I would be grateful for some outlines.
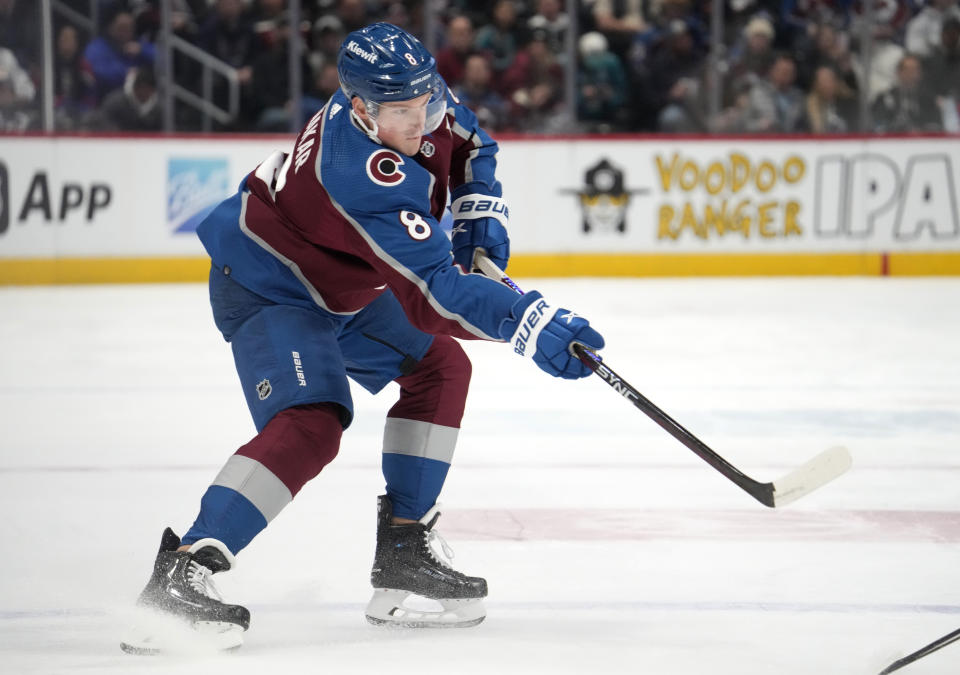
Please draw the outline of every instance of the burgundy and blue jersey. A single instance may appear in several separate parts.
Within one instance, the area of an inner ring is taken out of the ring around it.
[[[290,153],[276,152],[246,177],[240,187],[236,222],[208,218],[197,231],[215,266],[228,268],[233,279],[250,290],[275,302],[311,307],[337,315],[354,315],[388,288],[396,295],[411,323],[424,332],[470,339],[500,340],[499,326],[518,297],[511,289],[478,274],[467,274],[453,263],[450,242],[439,223],[449,200],[489,197],[501,204],[501,187],[495,177],[497,144],[478,126],[475,115],[449,95],[447,117],[433,133],[424,136],[417,156],[406,156],[372,140],[351,116],[350,104],[340,91],[302,129]]]

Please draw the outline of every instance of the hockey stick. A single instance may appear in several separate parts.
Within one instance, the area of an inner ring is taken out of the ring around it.
[[[839,446],[828,449],[773,483],[762,483],[744,474],[718,454],[639,392],[602,361],[600,357],[585,347],[575,343],[572,348],[579,359],[610,386],[679,441],[723,475],[764,505],[773,508],[782,506],[798,499],[836,478],[849,469],[852,461],[847,449]],[[519,293],[524,294],[517,284],[484,255],[477,253],[474,264],[484,275],[504,283]]]
[[[960,639],[960,629],[957,629],[920,649],[892,663],[878,675],[886,675],[902,668],[907,665],[916,661]]]

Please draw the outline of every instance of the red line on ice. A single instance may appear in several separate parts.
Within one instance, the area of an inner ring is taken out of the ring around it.
[[[526,509],[466,509],[445,511],[442,526],[444,533],[463,540],[547,540],[570,541],[593,540],[696,540],[723,539],[796,541],[917,542],[960,543],[960,511],[858,510],[824,511],[707,510],[582,509],[530,508]]]

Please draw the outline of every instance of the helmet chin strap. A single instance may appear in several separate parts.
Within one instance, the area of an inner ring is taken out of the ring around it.
[[[350,115],[357,126],[367,134],[370,139],[377,143],[382,145],[382,142],[378,135],[379,129],[377,121],[368,115],[372,128],[367,125],[357,114],[356,111],[351,108]]]

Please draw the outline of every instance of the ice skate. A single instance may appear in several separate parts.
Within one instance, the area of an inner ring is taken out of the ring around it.
[[[467,576],[453,569],[433,548],[434,542],[440,543],[445,558],[452,558],[453,553],[434,528],[440,514],[436,505],[416,524],[392,525],[392,503],[386,495],[378,499],[377,547],[371,577],[374,593],[366,609],[367,620],[372,624],[414,628],[433,627],[465,627],[479,624],[486,617],[482,600],[487,594],[486,579]]]
[[[220,651],[238,649],[242,644],[242,634],[249,626],[250,612],[242,606],[224,604],[210,578],[213,574],[231,569],[235,564],[234,557],[222,542],[212,539],[201,539],[184,552],[176,551],[180,545],[180,538],[168,528],[164,532],[152,575],[137,601],[138,616],[126,639],[120,645],[125,652],[139,654],[155,654],[166,652]]]

